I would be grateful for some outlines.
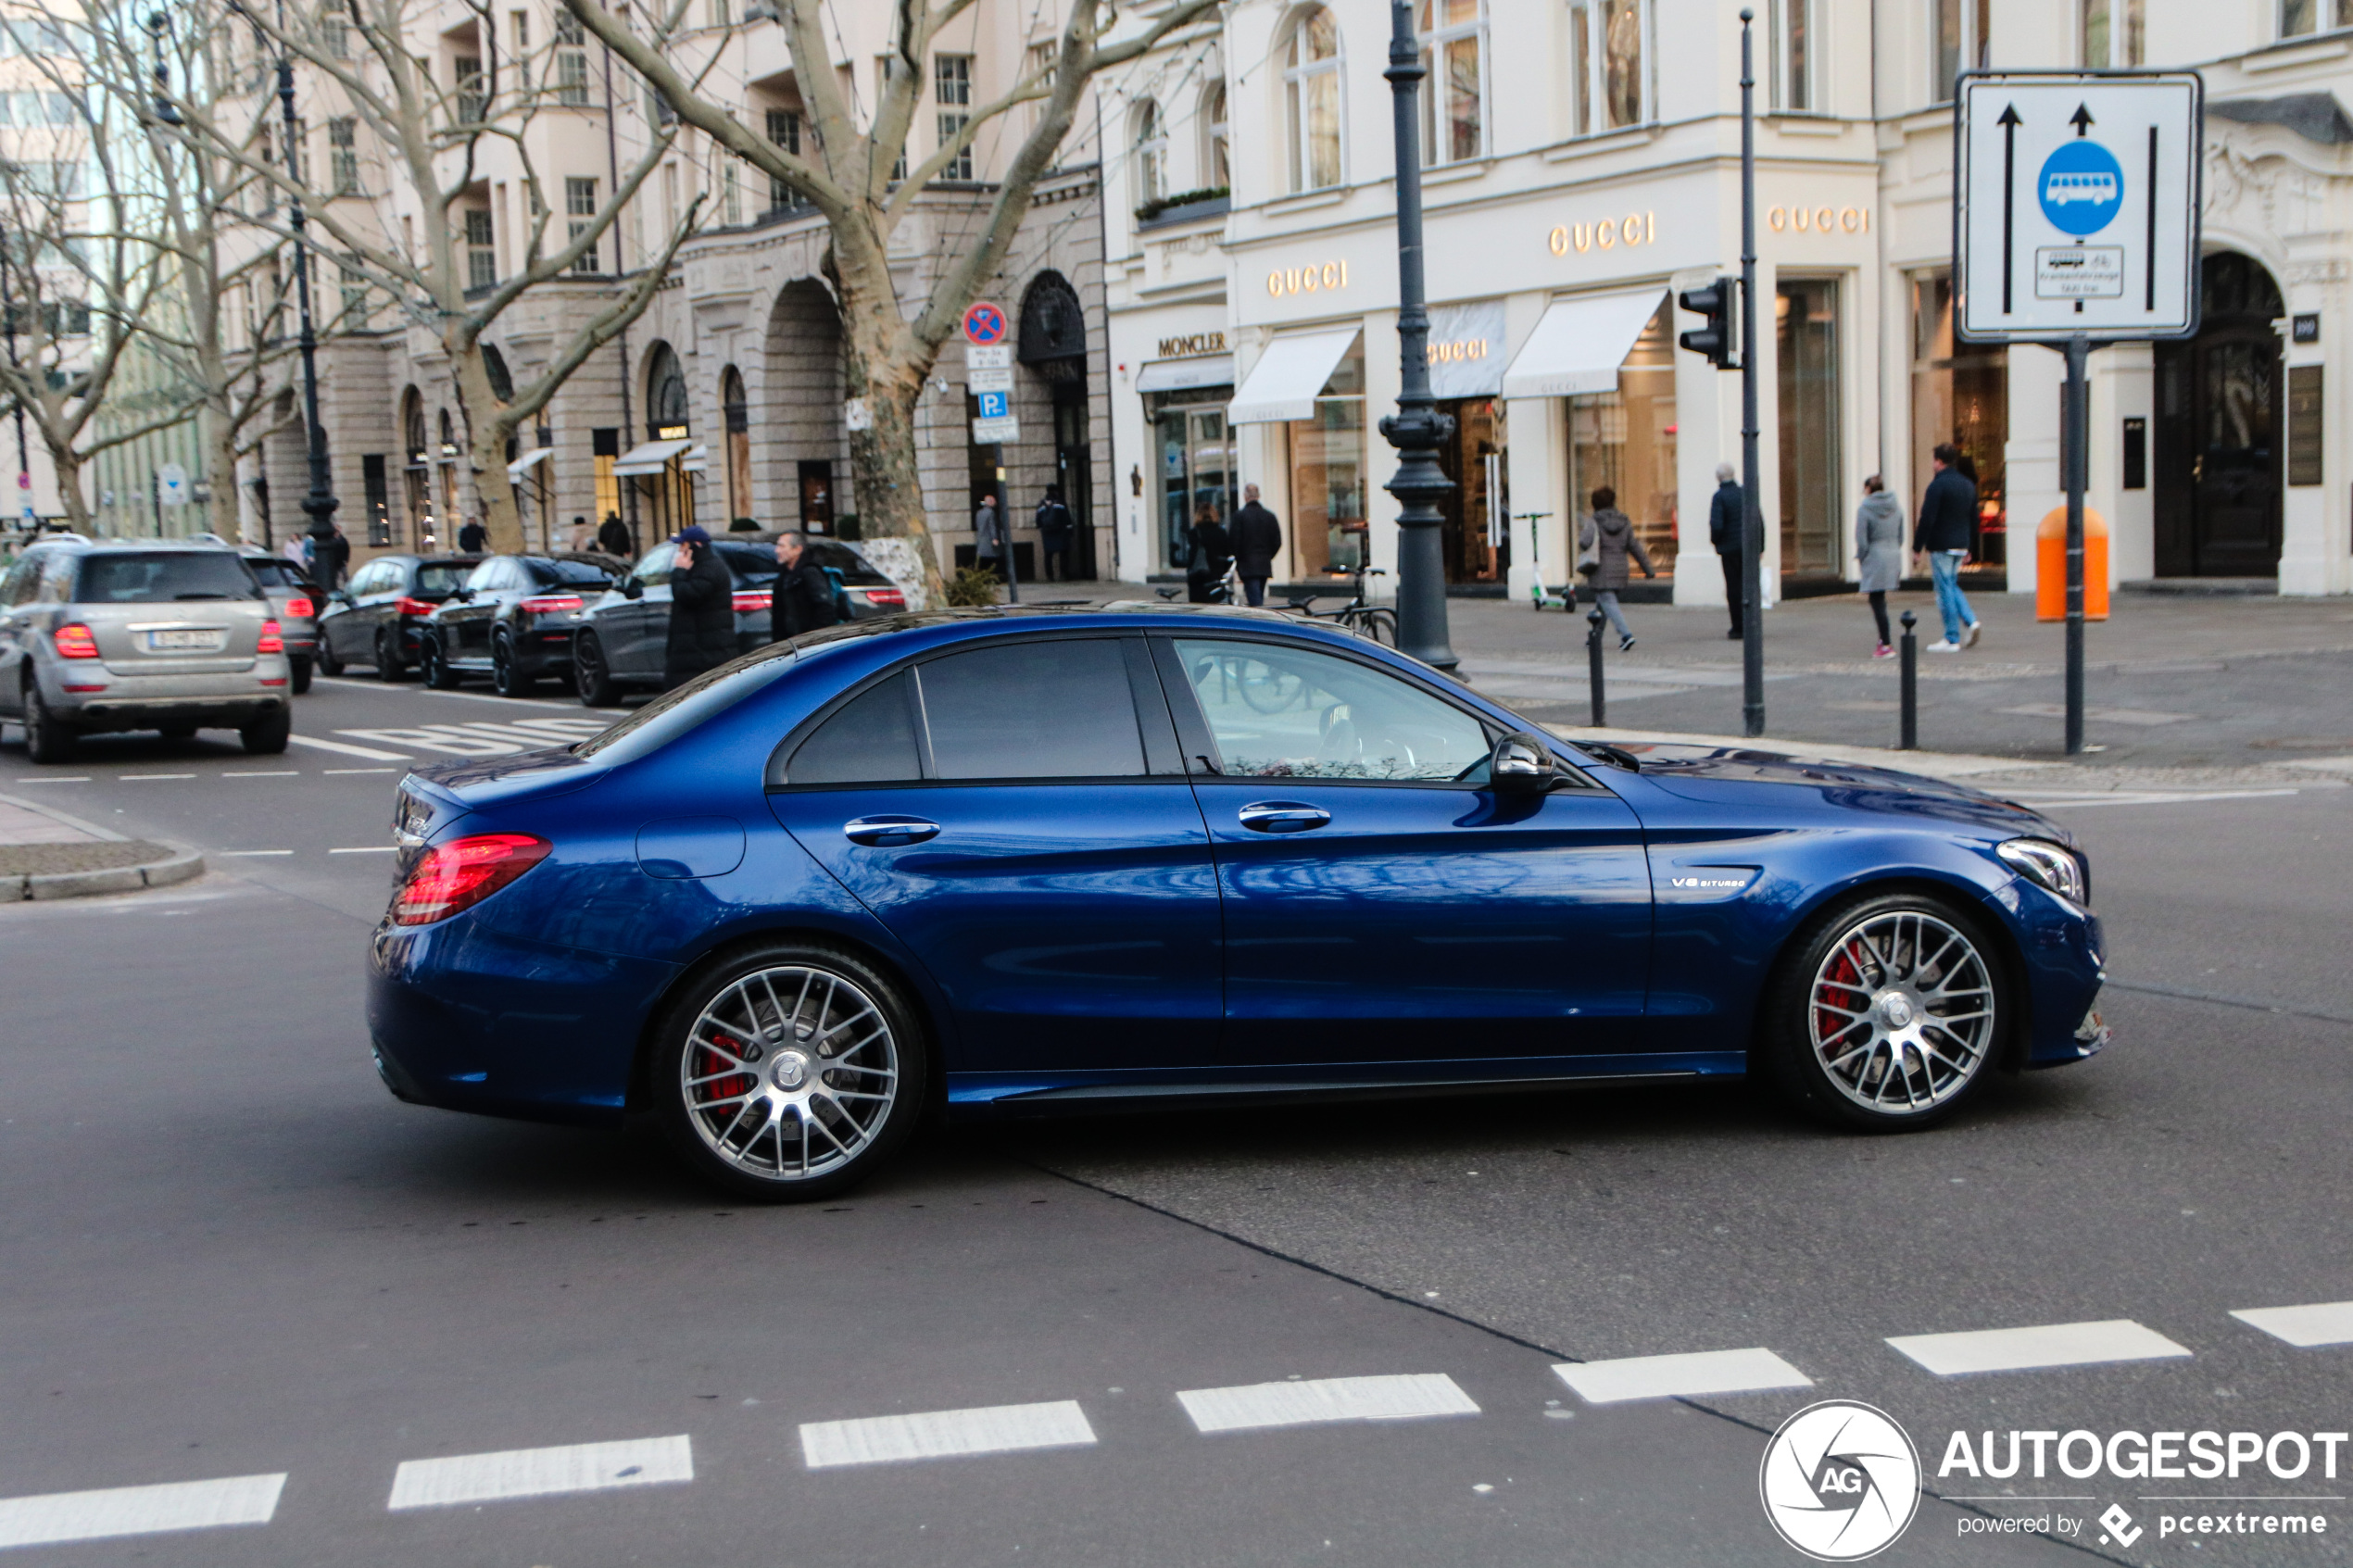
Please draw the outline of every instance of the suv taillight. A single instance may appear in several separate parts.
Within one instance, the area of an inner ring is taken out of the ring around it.
[[[69,659],[89,659],[101,658],[92,629],[83,623],[69,623],[55,629],[53,642],[58,657]]]
[[[262,622],[257,651],[261,654],[283,653],[284,649],[281,623],[273,619]]]
[[[525,613],[542,614],[581,610],[583,607],[583,599],[575,595],[550,595],[527,597],[519,602],[518,608]]]
[[[764,591],[737,591],[733,597],[734,609],[737,613],[751,613],[771,608],[774,601],[772,594]]]
[[[308,596],[296,596],[288,599],[283,613],[289,619],[306,619],[314,616],[314,605]]]
[[[395,608],[396,614],[405,617],[430,617],[437,607],[431,602],[405,596],[397,599]]]
[[[434,923],[469,909],[521,877],[551,851],[550,842],[533,835],[518,834],[489,834],[460,838],[432,848],[420,859],[395,897],[389,913],[393,923],[408,926]]]

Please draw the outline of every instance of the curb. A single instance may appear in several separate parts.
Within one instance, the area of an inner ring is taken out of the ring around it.
[[[189,881],[204,873],[207,863],[195,849],[175,847],[169,858],[143,865],[79,872],[62,872],[0,877],[0,901],[43,900],[134,892]]]

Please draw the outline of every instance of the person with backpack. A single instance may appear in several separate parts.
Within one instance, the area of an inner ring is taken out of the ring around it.
[[[1634,533],[1631,520],[1617,508],[1615,488],[1604,485],[1592,493],[1592,513],[1584,520],[1579,532],[1579,550],[1594,552],[1591,563],[1579,569],[1591,573],[1596,603],[1620,635],[1620,652],[1630,651],[1636,641],[1620,607],[1617,596],[1629,583],[1629,555],[1640,563],[1646,578],[1655,578],[1656,573],[1642,540]]]
[[[834,626],[840,621],[834,583],[808,548],[808,540],[804,533],[793,530],[779,536],[775,547],[779,571],[772,594],[771,640],[779,641],[811,631]]]

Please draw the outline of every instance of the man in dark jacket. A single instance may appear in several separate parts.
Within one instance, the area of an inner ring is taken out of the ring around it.
[[[1204,500],[1197,508],[1195,521],[1190,531],[1190,543],[1187,574],[1189,603],[1231,602],[1229,597],[1221,601],[1218,596],[1226,576],[1233,564],[1233,554],[1227,530],[1219,521],[1214,505]]]
[[[737,652],[733,573],[712,547],[707,531],[692,524],[673,537],[678,548],[670,578],[671,606],[665,648],[664,686],[672,688],[735,657]]]
[[[625,561],[634,556],[633,541],[629,531],[617,513],[609,513],[598,531],[598,545],[606,553]]]
[[[835,600],[833,582],[807,548],[806,534],[797,531],[782,534],[775,545],[780,570],[772,593],[771,639],[775,641],[837,624],[840,619]]]
[[[1273,564],[1284,543],[1277,517],[1261,503],[1259,487],[1255,483],[1244,485],[1245,505],[1236,513],[1232,537],[1237,574],[1242,583],[1248,605],[1262,608]]]
[[[1913,550],[1927,558],[1945,633],[1944,641],[1927,646],[1930,653],[1952,653],[1975,645],[1981,633],[1978,621],[1957,581],[1957,571],[1969,556],[1973,540],[1977,508],[1976,485],[1961,470],[1959,453],[1948,443],[1932,449],[1934,473],[1924,493],[1914,532]]]
[[[1710,543],[1720,559],[1731,623],[1727,636],[1737,640],[1744,635],[1744,495],[1730,463],[1719,463],[1715,471],[1719,483],[1711,499],[1709,518]]]
[[[470,517],[459,530],[457,542],[459,552],[465,554],[480,554],[485,551],[488,538],[486,530],[478,519]]]
[[[1060,485],[1048,485],[1035,513],[1034,521],[1039,533],[1043,558],[1042,581],[1068,581],[1070,574],[1068,556],[1076,531],[1076,519],[1064,502]]]

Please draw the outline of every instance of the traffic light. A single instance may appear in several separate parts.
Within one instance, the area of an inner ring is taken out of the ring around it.
[[[1720,369],[1737,368],[1734,314],[1738,285],[1736,280],[1729,276],[1718,276],[1710,286],[1680,292],[1677,299],[1680,308],[1703,318],[1703,326],[1679,334],[1680,347],[1701,355]]]

